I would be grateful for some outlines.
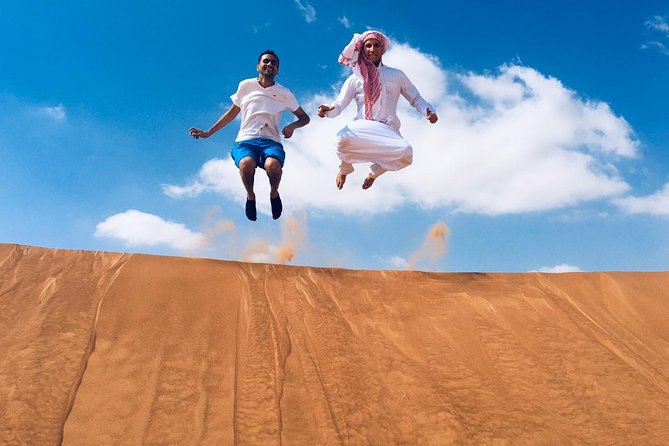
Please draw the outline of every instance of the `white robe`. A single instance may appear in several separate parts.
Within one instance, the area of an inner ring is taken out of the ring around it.
[[[340,173],[347,175],[354,170],[352,164],[370,162],[373,176],[378,176],[388,170],[399,170],[411,164],[413,152],[411,146],[400,134],[401,123],[397,115],[397,103],[401,94],[424,117],[428,108],[435,112],[433,107],[422,98],[416,88],[402,71],[380,64],[379,69],[382,85],[382,94],[374,109],[373,120],[364,120],[364,97],[362,80],[353,74],[346,80],[338,97],[332,105],[333,109],[326,113],[326,117],[336,117],[355,99],[357,107],[356,119],[337,134],[337,154],[341,160]]]
[[[412,147],[393,127],[377,121],[358,119],[343,128],[337,135],[337,154],[341,161],[340,168],[340,173],[346,175],[352,173],[354,169],[352,164],[372,162],[371,170],[375,178],[388,170],[394,171],[406,167],[412,163],[413,153]]]

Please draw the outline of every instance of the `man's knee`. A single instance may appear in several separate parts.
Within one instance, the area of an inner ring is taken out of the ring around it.
[[[338,150],[345,149],[347,148],[348,144],[348,138],[344,137],[338,137],[336,141],[336,146]]]
[[[244,174],[253,174],[257,166],[256,162],[255,161],[252,157],[245,157],[240,160],[239,165],[239,170]]]
[[[403,160],[406,164],[407,166],[412,163],[413,163],[413,149],[412,151],[410,147],[405,153],[404,151],[404,156]]]
[[[265,161],[264,166],[264,168],[268,175],[276,175],[281,173],[282,169],[281,163],[280,163],[278,159],[272,157],[268,157]]]
[[[412,164],[413,160],[413,151],[411,146],[407,144],[407,145],[402,152],[402,156],[400,157],[399,162],[401,166],[400,168],[403,168],[408,166]]]
[[[336,144],[338,148],[346,148],[350,143],[350,142],[354,136],[348,127],[345,127],[339,131],[336,136]]]

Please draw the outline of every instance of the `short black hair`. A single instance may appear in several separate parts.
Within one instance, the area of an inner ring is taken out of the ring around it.
[[[270,49],[266,49],[266,50],[260,53],[258,57],[258,63],[260,63],[263,55],[269,54],[275,57],[277,61],[277,66],[281,65],[280,64],[279,58],[277,54],[272,50]]]

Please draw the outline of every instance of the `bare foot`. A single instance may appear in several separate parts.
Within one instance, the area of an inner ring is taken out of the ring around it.
[[[339,173],[338,172],[336,179],[336,185],[339,190],[341,190],[343,187],[346,180],[346,175]]]
[[[370,188],[373,184],[375,180],[375,177],[370,174],[369,174],[362,184],[362,189],[366,189]]]

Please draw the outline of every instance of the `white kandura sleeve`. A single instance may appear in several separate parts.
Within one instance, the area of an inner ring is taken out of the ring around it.
[[[415,108],[421,115],[425,116],[428,108],[433,112],[436,113],[436,111],[433,106],[424,99],[420,94],[417,89],[409,79],[406,75],[404,75],[401,93],[404,96],[411,106]]]
[[[338,96],[332,105],[333,109],[325,113],[328,118],[333,118],[337,116],[349,105],[355,94],[356,88],[356,79],[355,75],[351,75],[346,79]]]

